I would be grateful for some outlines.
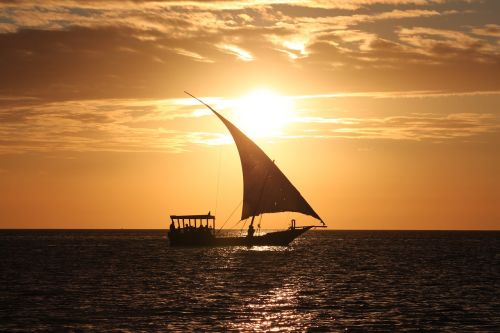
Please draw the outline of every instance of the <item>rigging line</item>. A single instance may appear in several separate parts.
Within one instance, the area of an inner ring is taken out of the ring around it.
[[[239,221],[235,221],[237,222],[233,224],[229,229],[233,229],[234,228],[241,222],[243,221],[241,220],[237,220]],[[243,225],[246,223],[245,221]]]
[[[261,229],[261,222],[263,218],[263,215],[265,214],[261,214],[259,218],[258,227],[258,233],[260,233]]]
[[[246,223],[248,220],[248,218],[242,221],[244,222],[241,229],[240,230],[240,237],[241,237],[243,233],[243,229],[245,228]]]
[[[221,166],[221,162],[222,148],[223,147],[219,146],[219,157],[218,168],[217,179],[216,190],[215,207],[215,211],[214,215],[216,216],[217,215],[218,201],[219,194],[220,180]]]
[[[243,201],[242,199],[239,203],[234,209],[231,213],[230,215],[222,225],[217,232],[217,233],[221,231],[225,224],[229,221],[236,211],[241,205]],[[241,221],[236,222],[238,223]]]
[[[269,176],[270,170],[267,170],[267,172],[263,182],[259,198],[258,205],[255,207],[253,216],[252,217],[251,222],[251,226],[253,226],[253,223],[256,215],[261,214],[264,214],[262,213],[257,213],[257,212],[260,207],[262,200],[262,199],[264,192],[265,186],[267,182]],[[273,160],[273,164],[275,161],[276,160]],[[262,219],[262,215],[261,216]],[[260,229],[260,226],[259,227]]]

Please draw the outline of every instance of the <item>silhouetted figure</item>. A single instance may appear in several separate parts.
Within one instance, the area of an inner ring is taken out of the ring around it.
[[[170,232],[174,233],[176,230],[176,228],[174,222],[172,221],[170,225]]]
[[[248,238],[252,238],[254,236],[255,230],[252,223],[251,225],[250,223],[248,230],[247,238],[248,236]]]

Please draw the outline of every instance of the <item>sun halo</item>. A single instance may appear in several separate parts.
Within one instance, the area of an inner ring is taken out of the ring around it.
[[[286,125],[290,120],[292,116],[293,106],[292,99],[282,96],[271,90],[267,89],[259,89],[251,92],[235,101],[233,112],[234,118],[237,125],[243,132],[251,137],[256,138],[271,137],[281,135]]]

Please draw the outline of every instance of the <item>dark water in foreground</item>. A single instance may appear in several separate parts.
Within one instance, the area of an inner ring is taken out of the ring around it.
[[[317,231],[307,233],[287,248],[168,248],[164,231],[95,230],[91,231],[0,231],[0,331],[30,330],[161,331],[251,331],[289,330],[298,331],[400,331],[430,330],[451,331],[498,331],[500,327],[500,232]]]

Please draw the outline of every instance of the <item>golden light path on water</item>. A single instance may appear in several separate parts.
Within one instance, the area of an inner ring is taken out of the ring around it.
[[[231,311],[237,314],[239,318],[229,323],[227,328],[229,331],[262,332],[293,331],[302,328],[306,329],[313,318],[313,313],[309,311],[301,311],[300,299],[300,295],[303,291],[301,287],[301,279],[297,280],[280,274],[276,274],[274,281],[261,281],[262,277],[258,272],[254,273],[255,284],[247,286],[249,292],[262,283],[262,291],[257,293],[245,293],[238,306],[235,306]],[[295,249],[290,247],[254,246],[250,248],[244,247],[238,247],[231,249],[219,249],[219,251],[227,252],[228,258],[239,252],[249,256],[253,253],[257,256],[279,254],[288,254],[292,255]],[[281,284],[280,286],[269,288],[265,288],[277,284]],[[301,243],[301,239],[297,239],[297,244]],[[226,269],[233,265],[230,262]],[[247,267],[252,271],[252,267]],[[275,268],[279,271],[279,266]]]
[[[244,321],[230,325],[230,329],[234,329],[240,331],[274,331],[293,330],[299,327],[307,327],[307,323],[313,318],[311,312],[303,312],[298,309],[298,295],[299,291],[298,286],[292,283],[285,283],[282,287],[271,289],[266,293],[257,297],[245,299],[246,304],[243,311],[251,313],[256,313],[259,315],[247,321]]]

